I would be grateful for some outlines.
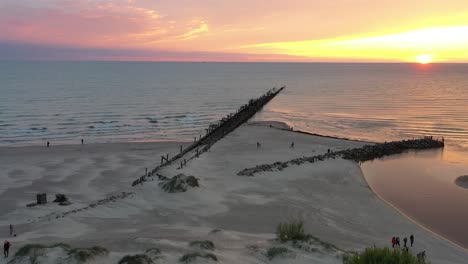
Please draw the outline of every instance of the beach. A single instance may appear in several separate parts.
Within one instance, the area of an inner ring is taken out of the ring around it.
[[[189,245],[189,241],[212,240],[216,249],[211,251],[221,263],[341,263],[344,252],[360,250],[373,246],[391,246],[391,236],[409,237],[412,233],[415,237],[415,246],[410,250],[415,254],[424,250],[431,263],[463,263],[468,255],[465,250],[435,235],[411,221],[374,194],[365,181],[358,163],[338,158],[287,167],[280,171],[262,172],[251,177],[237,176],[239,171],[256,165],[320,154],[363,146],[365,142],[316,136],[290,131],[283,123],[244,124],[217,142],[206,152],[190,160],[181,169],[178,161],[157,171],[166,178],[181,174],[196,176],[200,187],[190,188],[185,192],[167,193],[161,190],[159,177],[155,175],[143,183],[132,187],[133,181],[160,163],[160,156],[178,154],[180,146],[187,147],[187,142],[153,142],[70,145],[45,147],[0,147],[0,165],[2,186],[0,192],[0,230],[1,238],[12,241],[12,253],[23,245],[33,243],[47,244],[66,243],[74,247],[102,246],[109,250],[109,254],[98,259],[96,263],[117,263],[124,255],[144,253],[147,248],[161,249],[160,263],[178,263],[181,255],[198,250]],[[336,246],[333,250],[314,243],[315,250],[305,250],[286,244],[292,253],[288,256],[272,259],[265,257],[269,248],[280,245],[274,240],[276,225],[290,220],[303,220],[307,233]],[[61,207],[52,201],[56,193],[66,194],[73,204]],[[25,205],[35,201],[37,193],[47,193],[49,204],[31,207]],[[14,224],[17,237],[8,237],[8,224]],[[60,252],[44,256],[49,259],[60,258]],[[8,263],[2,258],[0,263]]]

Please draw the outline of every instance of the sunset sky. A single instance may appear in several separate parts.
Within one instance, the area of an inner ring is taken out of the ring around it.
[[[468,0],[462,0],[286,0],[86,0],[0,0],[0,60],[31,59],[70,60],[221,61],[247,61],[368,62],[468,62]]]

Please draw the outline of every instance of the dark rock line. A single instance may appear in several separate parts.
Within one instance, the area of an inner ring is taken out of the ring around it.
[[[258,173],[268,171],[280,171],[291,165],[300,165],[307,162],[312,163],[332,158],[340,157],[344,159],[351,160],[358,162],[362,162],[390,155],[399,154],[411,150],[417,150],[439,148],[444,147],[444,141],[435,139],[432,137],[425,137],[422,139],[416,139],[390,142],[371,145],[366,145],[360,148],[356,148],[332,152],[314,156],[298,158],[283,162],[274,162],[276,163],[258,165],[254,167],[244,169],[236,174],[240,176],[253,176]]]
[[[148,176],[155,175],[159,169],[172,163],[191,151],[196,150],[196,156],[197,156],[204,152],[208,151],[213,144],[231,132],[251,118],[279,93],[285,88],[284,86],[278,89],[274,88],[263,95],[255,99],[251,99],[248,103],[242,106],[234,113],[229,114],[214,124],[210,124],[206,131],[206,135],[202,137],[197,141],[196,141],[184,150],[183,150],[178,154],[171,158],[166,158],[164,163],[158,166],[147,174],[140,177],[132,183],[132,187],[147,181]],[[186,164],[185,160],[182,164]]]

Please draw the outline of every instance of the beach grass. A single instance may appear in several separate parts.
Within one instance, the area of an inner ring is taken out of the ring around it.
[[[127,255],[122,258],[118,263],[119,264],[150,264],[154,263],[150,257],[144,254],[138,254],[136,255]]]
[[[193,241],[188,244],[192,247],[197,247],[203,250],[214,250],[215,247],[213,242],[208,240],[203,240],[205,241]]]
[[[271,260],[275,258],[280,256],[282,257],[288,254],[292,253],[288,248],[284,247],[272,247],[268,249],[266,253],[267,257]]]
[[[284,242],[298,240],[305,240],[307,239],[307,235],[305,234],[303,222],[301,221],[289,221],[291,222],[283,223],[279,223],[277,227],[276,233],[278,241]]]
[[[409,264],[426,264],[430,263],[423,259],[419,259],[415,256],[408,252],[403,250],[395,250],[387,248],[388,247],[382,248],[372,247],[366,249],[362,252],[356,254],[350,255],[342,261],[345,264],[376,264],[374,263],[383,264],[392,264],[396,263]]]
[[[190,263],[194,261],[198,258],[201,258],[210,259],[214,261],[218,261],[217,256],[211,253],[206,253],[194,252],[192,253],[188,253],[183,255],[179,260],[181,262],[186,263]]]

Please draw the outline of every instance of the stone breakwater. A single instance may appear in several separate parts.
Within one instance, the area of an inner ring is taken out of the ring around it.
[[[39,216],[36,220],[46,219],[50,220],[52,218],[62,218],[70,214],[73,214],[100,206],[113,202],[131,197],[133,197],[134,193],[132,192],[123,192],[116,194],[112,195],[109,197],[99,200],[84,207],[71,210],[62,212],[54,212],[44,216]]]
[[[271,100],[285,88],[284,86],[278,89],[274,88],[257,98],[249,100],[247,104],[243,105],[234,113],[229,114],[225,117],[224,117],[216,123],[210,125],[206,130],[206,134],[202,137],[201,137],[188,147],[164,163],[158,166],[149,173],[149,175],[144,175],[133,181],[132,186],[140,184],[147,181],[148,176],[155,175],[160,168],[171,164],[191,151],[196,151],[195,158],[202,153],[208,151],[212,145],[225,136],[247,121],[252,117],[260,110]],[[190,160],[194,157],[186,159]]]
[[[352,160],[356,162],[361,162],[375,159],[390,155],[399,154],[411,150],[417,150],[439,148],[444,147],[444,142],[434,139],[431,137],[427,137],[423,139],[406,140],[370,145],[366,145],[360,148],[356,148],[332,152],[314,156],[298,158],[283,162],[274,162],[276,163],[258,165],[254,167],[244,169],[237,173],[238,176],[253,176],[258,173],[269,171],[280,171],[292,165],[300,165],[304,163],[313,163],[332,158],[334,159],[338,157],[349,160]]]

